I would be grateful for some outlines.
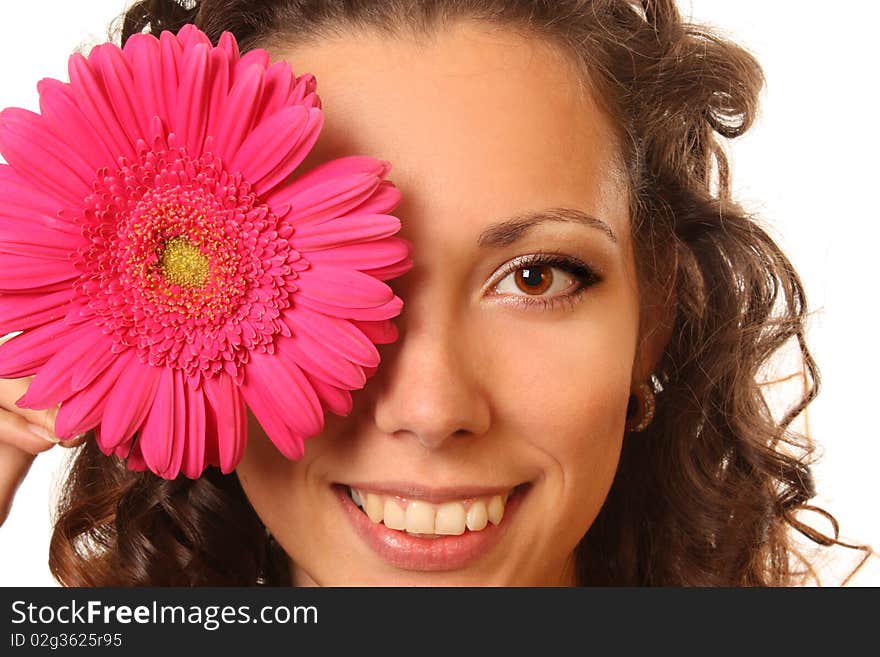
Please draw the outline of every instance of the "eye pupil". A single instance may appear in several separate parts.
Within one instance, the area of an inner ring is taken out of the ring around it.
[[[520,268],[516,273],[516,283],[525,291],[532,293],[541,293],[548,289],[552,283],[552,275],[549,267],[544,266],[532,267]]]

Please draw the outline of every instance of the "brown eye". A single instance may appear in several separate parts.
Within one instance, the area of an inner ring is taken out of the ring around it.
[[[539,265],[519,268],[515,273],[515,283],[519,289],[530,294],[541,294],[547,290],[552,285],[554,278],[552,273],[554,268],[544,265]]]
[[[513,260],[505,269],[505,273],[494,286],[493,291],[510,302],[533,307],[548,309],[564,302],[572,306],[587,289],[597,284],[602,280],[592,268],[575,258],[558,254],[543,253]]]
[[[497,291],[515,296],[526,297],[544,296],[548,297],[562,295],[577,284],[577,278],[566,272],[564,268],[547,264],[540,264],[528,263],[511,270],[496,286]]]

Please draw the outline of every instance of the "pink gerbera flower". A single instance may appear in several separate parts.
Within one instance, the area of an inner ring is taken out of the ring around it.
[[[232,34],[224,33],[216,47],[195,26],[187,25],[176,34],[133,35],[123,49],[107,43],[69,59],[70,84],[47,78],[39,83],[40,115],[12,107],[0,113],[0,150],[9,165],[0,165],[0,333],[23,332],[0,347],[0,378],[36,376],[18,406],[42,409],[61,403],[56,423],[58,436],[70,437],[94,427],[101,451],[126,458],[130,470],[149,469],[163,477],[198,477],[209,464],[227,473],[236,468],[246,444],[246,404],[283,455],[294,460],[303,455],[303,440],[322,431],[325,409],[344,416],[352,409],[351,390],[361,389],[380,361],[375,344],[394,342],[402,302],[384,281],[410,270],[409,242],[394,236],[401,223],[390,214],[401,198],[387,177],[389,163],[355,155],[327,162],[285,184],[317,140],[324,118],[312,75],[295,76],[287,63],[270,64],[266,50],[253,50],[241,56]]]

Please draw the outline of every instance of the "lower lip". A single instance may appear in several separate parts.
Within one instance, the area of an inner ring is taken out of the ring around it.
[[[499,525],[488,524],[482,531],[466,531],[460,535],[442,536],[438,538],[422,538],[386,527],[382,522],[374,523],[350,498],[347,486],[333,485],[334,489],[354,529],[373,551],[389,564],[406,570],[429,571],[448,571],[462,568],[489,552],[501,539],[512,521],[526,491],[527,487],[517,487],[506,502],[504,514]]]

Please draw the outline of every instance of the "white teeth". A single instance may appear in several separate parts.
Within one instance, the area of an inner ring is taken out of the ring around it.
[[[488,520],[495,525],[498,525],[502,519],[504,511],[504,502],[500,495],[495,495],[490,500],[487,508],[488,516]]]
[[[382,522],[384,515],[384,503],[381,496],[371,493],[367,493],[366,496],[365,505],[364,509],[372,522],[377,523]]]
[[[435,533],[446,535],[459,535],[464,533],[465,529],[465,515],[464,506],[458,502],[450,502],[440,505],[437,511],[435,525]]]
[[[466,518],[467,528],[472,531],[479,531],[486,527],[488,520],[487,504],[482,500],[478,500],[472,504],[468,510]]]
[[[358,490],[349,487],[350,495],[355,505],[360,506],[373,523],[383,522],[389,528],[414,534],[438,537],[444,535],[462,535],[466,530],[481,531],[490,523],[497,525],[501,523],[504,514],[506,503],[512,491],[483,498],[434,504],[420,500],[406,501],[400,498]]]
[[[383,513],[384,517],[383,521],[386,526],[392,529],[402,530],[406,530],[406,512],[391,498],[386,498],[384,505]]]
[[[421,501],[411,501],[407,506],[405,513],[405,525],[407,533],[433,534],[435,531],[435,512],[432,504]]]

